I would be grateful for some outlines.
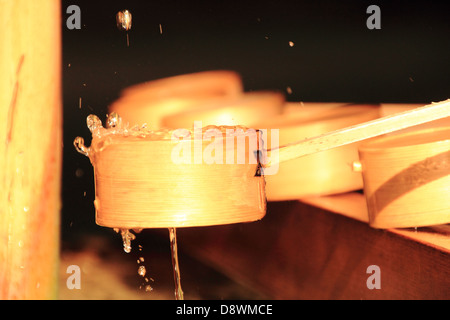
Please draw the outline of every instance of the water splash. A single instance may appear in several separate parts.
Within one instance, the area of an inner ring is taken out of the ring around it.
[[[123,11],[119,11],[116,15],[116,23],[119,30],[129,31],[131,29],[132,25],[132,15],[129,10],[121,10]]]
[[[89,157],[95,165],[95,154],[103,150],[108,146],[117,142],[118,144],[124,138],[130,137],[148,140],[157,140],[188,139],[194,139],[194,135],[196,128],[176,129],[163,128],[156,130],[149,129],[146,123],[142,124],[134,124],[132,125],[128,122],[124,122],[118,113],[113,112],[107,115],[106,123],[106,127],[103,127],[102,122],[96,115],[90,114],[86,119],[87,128],[92,132],[92,142],[89,148],[85,146],[83,138],[79,137],[75,138],[74,145],[78,152]],[[209,125],[202,128],[202,135],[209,130],[217,129],[225,133],[229,130],[245,132],[248,128],[241,126],[221,126]]]
[[[95,115],[91,114],[87,117],[86,121],[88,129],[89,129],[93,134],[95,130],[102,128],[102,124],[101,120]]]
[[[75,147],[78,152],[84,155],[89,157],[89,148],[84,145],[84,139],[81,137],[76,137],[73,142]]]
[[[113,112],[107,116],[107,120],[106,127],[109,128],[115,128],[119,126],[120,127],[122,123],[122,119],[121,118],[116,112]]]
[[[131,241],[135,239],[137,237],[128,229],[114,228],[114,231],[121,234],[123,242],[123,246],[124,250],[126,253],[130,253],[131,251]]]

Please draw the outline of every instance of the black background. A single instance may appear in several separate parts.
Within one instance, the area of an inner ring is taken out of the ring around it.
[[[450,98],[450,6],[448,2],[424,1],[216,1],[110,1],[62,0],[63,59],[64,138],[62,234],[64,240],[86,232],[101,232],[102,228],[95,226],[93,201],[94,197],[92,168],[88,159],[75,151],[72,140],[77,136],[83,136],[88,144],[91,138],[84,119],[93,112],[105,120],[108,105],[118,97],[121,89],[136,83],[179,74],[218,69],[228,69],[241,73],[246,91],[268,89],[285,92],[288,85],[293,93],[285,95],[288,101],[395,102],[427,103]],[[115,16],[118,10],[128,9],[133,14],[133,26],[129,32],[130,46],[126,46],[126,33],[116,27]],[[366,27],[367,7],[373,3],[381,8],[381,30],[370,30]],[[81,10],[81,30],[69,30],[66,26],[67,6],[77,4]],[[164,31],[160,35],[159,23]]]

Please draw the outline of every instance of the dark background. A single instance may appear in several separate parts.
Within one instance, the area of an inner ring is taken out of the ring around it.
[[[85,119],[92,112],[105,119],[108,105],[118,97],[121,89],[136,83],[179,74],[218,69],[234,70],[241,74],[246,90],[274,89],[284,92],[289,85],[293,92],[285,97],[290,101],[339,102],[400,102],[425,103],[447,99],[450,95],[450,5],[445,2],[425,1],[227,1],[100,1],[62,0],[63,59],[64,141],[62,236],[64,241],[87,232],[105,232],[104,228],[95,225],[93,200],[94,196],[92,168],[88,159],[75,151],[72,139],[81,135],[90,145],[90,133],[87,129]],[[133,15],[133,26],[129,32],[130,46],[126,46],[126,33],[117,29],[115,19],[116,12],[127,8]],[[66,26],[66,8],[73,3],[81,8],[81,30],[69,30]],[[366,28],[367,6],[377,4],[381,10],[381,30],[370,30]],[[164,31],[160,35],[159,23]],[[296,44],[290,48],[289,40]]]

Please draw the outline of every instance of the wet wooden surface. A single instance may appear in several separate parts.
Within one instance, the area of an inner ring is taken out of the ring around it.
[[[230,277],[274,299],[450,299],[450,251],[445,244],[450,235],[446,226],[442,226],[441,230],[428,228],[393,230],[380,230],[369,227],[362,216],[359,220],[352,218],[297,201],[287,202],[269,203],[267,216],[259,222],[206,228],[193,228],[180,230],[178,234],[186,250],[196,257],[220,270]],[[367,268],[372,265],[380,266],[381,289],[368,289],[366,281],[372,275],[367,273]],[[442,245],[428,236],[438,234]],[[357,201],[352,201],[355,208],[359,207]],[[359,199],[358,195],[353,194],[355,199]]]

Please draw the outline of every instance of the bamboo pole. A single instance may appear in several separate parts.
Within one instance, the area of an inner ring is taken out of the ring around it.
[[[0,0],[0,38],[2,42],[0,49],[0,130],[0,299],[48,299],[57,297],[57,277],[59,254],[59,224],[61,157],[61,43],[60,2],[53,0],[30,1],[26,0]]]
[[[318,136],[295,142],[269,151],[277,150],[280,154],[269,163],[265,167],[278,163],[299,158],[303,156],[327,150],[393,132],[445,118],[450,116],[450,99],[436,103],[432,103],[425,106],[387,116],[378,119],[355,125]]]

